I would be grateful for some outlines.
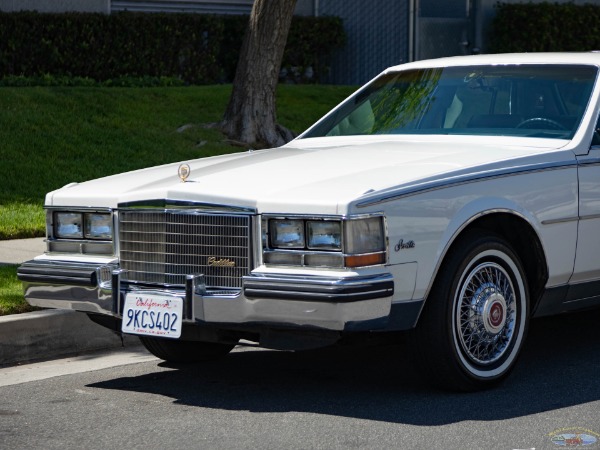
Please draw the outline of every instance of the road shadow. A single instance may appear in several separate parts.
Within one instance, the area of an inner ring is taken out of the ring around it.
[[[407,357],[406,343],[366,348],[345,347],[298,353],[261,350],[236,351],[219,361],[174,368],[162,363],[157,364],[155,371],[139,377],[121,377],[93,384],[88,387],[147,393],[170,397],[175,403],[194,407],[261,412],[283,412],[296,411],[388,422],[427,426],[441,425],[471,420],[494,421],[514,418],[600,400],[600,388],[596,375],[600,372],[600,310],[542,319],[532,322],[527,343],[517,367],[506,382],[493,390],[467,394],[451,393],[434,390],[420,380]]]

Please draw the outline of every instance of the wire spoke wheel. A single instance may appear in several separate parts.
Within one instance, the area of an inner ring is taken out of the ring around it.
[[[498,264],[489,262],[478,265],[468,275],[457,299],[456,320],[456,328],[460,345],[464,354],[476,364],[486,365],[494,363],[505,354],[514,335],[515,330],[516,302],[513,285],[506,271]]]
[[[412,333],[413,355],[423,376],[435,385],[453,390],[470,391],[491,388],[506,378],[515,365],[524,343],[527,329],[529,309],[529,296],[526,275],[519,257],[506,240],[495,234],[481,230],[474,230],[460,238],[446,258],[436,279],[416,328]]]

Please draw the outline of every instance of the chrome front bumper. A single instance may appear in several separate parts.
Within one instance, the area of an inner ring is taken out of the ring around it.
[[[47,308],[69,309],[121,318],[124,296],[128,291],[143,290],[173,294],[184,298],[184,322],[189,323],[219,325],[249,325],[297,327],[308,327],[327,330],[365,330],[385,328],[390,314],[394,283],[391,273],[366,276],[339,277],[277,276],[264,274],[244,276],[242,290],[231,291],[212,291],[207,289],[201,275],[187,277],[185,289],[142,288],[126,281],[126,274],[115,265],[107,265],[41,260],[31,260],[18,267],[18,278],[23,282],[25,298],[31,305]]]

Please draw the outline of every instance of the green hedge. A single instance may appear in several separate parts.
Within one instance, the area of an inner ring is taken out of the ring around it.
[[[194,14],[163,14],[121,13],[110,15],[76,13],[54,14],[41,14],[34,12],[0,13],[0,78],[23,77],[30,79],[50,76],[54,78],[74,77],[99,81],[148,78],[155,79],[176,78],[191,84],[209,84],[232,81],[239,50],[248,21],[248,16],[221,16]],[[314,80],[326,73],[327,67],[322,65],[333,51],[345,43],[345,35],[340,18],[295,17],[293,21],[283,66],[299,67],[302,72],[309,66],[316,70]]]
[[[578,51],[586,51],[600,49],[600,6],[591,4],[577,5],[570,3],[534,3],[513,4],[497,3],[497,10],[490,39],[490,51],[495,53],[506,52]]]

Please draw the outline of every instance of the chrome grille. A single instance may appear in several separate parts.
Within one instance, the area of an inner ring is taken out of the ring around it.
[[[175,286],[184,286],[187,274],[204,274],[207,287],[226,288],[241,288],[241,277],[248,274],[250,270],[251,241],[250,224],[251,217],[247,215],[230,215],[206,213],[189,210],[147,210],[119,211],[119,242],[121,267],[127,271],[126,279],[134,282]]]

